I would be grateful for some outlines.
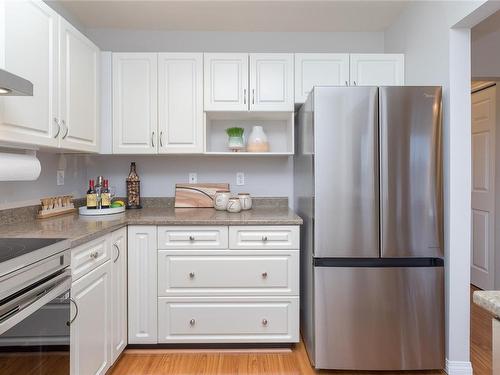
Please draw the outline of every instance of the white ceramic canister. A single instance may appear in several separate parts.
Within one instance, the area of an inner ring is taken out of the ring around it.
[[[230,198],[227,207],[227,211],[231,213],[237,213],[241,211],[241,206],[239,198]]]
[[[252,199],[249,193],[238,193],[238,197],[240,201],[242,211],[243,210],[248,210],[252,208]]]
[[[215,192],[214,201],[214,208],[217,210],[226,210],[229,200],[231,196],[230,192],[227,190],[219,190]]]
[[[269,145],[267,136],[264,131],[262,126],[254,126],[250,135],[248,138],[247,147],[247,152],[269,152]]]

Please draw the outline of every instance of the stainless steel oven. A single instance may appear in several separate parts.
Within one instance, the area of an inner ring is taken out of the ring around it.
[[[0,276],[0,374],[5,375],[34,374],[43,375],[70,374],[70,326],[71,321],[70,310],[71,300],[70,296],[71,276],[69,268],[69,251],[66,250],[29,264],[13,272]]]

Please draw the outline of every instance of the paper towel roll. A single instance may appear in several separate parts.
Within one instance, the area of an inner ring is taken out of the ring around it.
[[[35,180],[39,177],[41,170],[41,164],[35,154],[22,154],[0,153],[0,181],[30,181]]]

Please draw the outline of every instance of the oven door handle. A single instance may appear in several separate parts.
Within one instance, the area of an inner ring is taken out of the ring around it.
[[[0,335],[8,330],[26,318],[51,301],[65,292],[69,291],[71,287],[71,276],[67,273],[62,273],[57,279],[53,279],[22,296],[22,299],[15,305],[14,305],[3,314],[3,320],[0,319]],[[46,289],[42,290],[45,285]]]

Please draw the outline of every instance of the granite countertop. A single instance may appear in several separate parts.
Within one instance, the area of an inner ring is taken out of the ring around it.
[[[475,291],[473,294],[473,302],[477,305],[483,308],[489,312],[496,317],[500,317],[500,291]]]
[[[177,209],[169,207],[167,208],[145,208],[138,210],[130,210],[125,213],[100,217],[83,217],[75,214],[39,220],[34,220],[18,223],[0,225],[0,237],[60,238],[70,239],[72,248],[127,225],[298,225],[302,224],[302,219],[287,207],[256,207],[250,210],[237,213],[229,213],[225,211],[217,211],[211,208],[185,208]]]

